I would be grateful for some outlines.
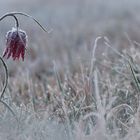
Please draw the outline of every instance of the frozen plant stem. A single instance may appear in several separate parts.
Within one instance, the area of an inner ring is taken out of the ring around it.
[[[0,20],[1,21],[8,16],[12,16],[15,20],[15,24],[17,28],[19,27],[19,23],[17,18],[14,14],[10,13],[8,14],[7,14],[1,17]]]
[[[8,107],[8,109],[13,115],[17,121],[18,121],[17,117],[14,112],[7,103],[5,103],[2,99],[4,95],[5,91],[7,87],[8,81],[8,69],[6,64],[0,55],[0,59],[4,67],[5,71],[5,79],[4,86],[1,93],[0,97],[0,101],[3,105],[4,103],[4,107],[5,105],[7,109]]]
[[[0,55],[0,59],[4,67],[5,71],[5,79],[4,86],[2,92],[0,96],[0,101],[3,97],[8,83],[8,69],[6,64]]]
[[[38,21],[39,20],[37,20],[33,17],[25,13],[19,12],[11,12],[6,14],[1,17],[0,16],[0,21],[9,16],[11,16],[15,18],[16,22],[16,27],[19,27],[19,25],[17,17],[14,15],[21,15],[27,17],[31,19],[38,24],[41,28],[43,30],[48,33],[49,33],[53,30],[51,29],[52,30],[48,30],[41,25]]]

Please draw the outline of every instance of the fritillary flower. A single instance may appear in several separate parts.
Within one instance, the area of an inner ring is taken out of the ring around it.
[[[11,28],[13,29],[9,31],[8,32],[6,36],[6,48],[3,54],[3,57],[6,57],[7,59],[11,57],[14,59],[12,60],[19,60],[20,58],[21,57],[24,62],[24,58],[26,47],[27,41],[27,37],[26,33],[22,30],[19,29],[19,23],[17,18],[16,15],[20,15],[30,18],[40,26],[42,30],[43,30],[48,33],[50,33],[52,30],[48,32],[36,19],[29,15],[25,13],[19,12],[11,12],[6,14],[1,17],[0,16],[0,21],[9,16],[12,16],[15,20],[15,28]]]
[[[0,16],[0,20],[1,22],[4,18],[9,17],[9,16],[14,18],[15,22],[15,28],[12,28],[12,30],[8,31],[6,35],[6,48],[3,54],[3,57],[6,57],[7,59],[11,57],[14,59],[12,60],[19,60],[21,57],[24,62],[24,59],[25,53],[27,42],[27,36],[25,32],[23,30],[19,29],[19,22],[17,17],[15,16],[17,15],[21,15],[27,17],[31,19],[39,25],[41,29],[48,33],[49,33],[36,19],[29,15],[25,13],[19,12],[9,12],[11,13],[7,13],[1,17]],[[15,114],[8,104],[1,99],[4,97],[4,94],[8,84],[8,69],[6,64],[2,57],[0,55],[0,60],[2,63],[5,69],[5,80],[3,88],[0,95],[0,102],[4,104],[11,112],[16,118],[17,119],[16,115]]]
[[[25,52],[27,40],[27,36],[25,32],[17,28],[12,28],[12,30],[8,31],[6,37],[6,48],[3,54],[3,57],[7,57],[7,59],[11,57],[10,56],[14,59],[13,60],[19,59],[21,57],[23,61],[24,59]]]

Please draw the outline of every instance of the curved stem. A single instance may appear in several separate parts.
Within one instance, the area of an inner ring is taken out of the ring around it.
[[[52,29],[48,31],[48,30],[41,25],[35,18],[25,13],[19,12],[11,12],[6,14],[0,18],[0,21],[6,17],[8,16],[21,15],[25,16],[32,19],[33,20],[39,25],[41,29],[48,33],[49,33],[53,30]]]
[[[18,119],[16,115],[9,105],[1,99],[3,98],[6,88],[7,88],[8,80],[8,69],[6,64],[0,55],[0,59],[5,69],[5,81],[4,86],[2,92],[0,96],[0,102],[6,106],[9,110],[15,117],[15,118],[18,122]],[[18,27],[18,26],[17,25],[17,27]]]
[[[14,17],[15,21],[16,28],[20,27],[19,26],[19,23],[17,18],[14,14],[10,13],[6,14],[4,16],[0,17],[0,21],[9,16],[10,16]]]
[[[8,81],[8,71],[6,63],[4,61],[0,55],[0,59],[5,69],[5,81],[4,86],[2,90],[2,92],[0,96],[0,100],[3,98],[5,91],[7,87]]]
[[[19,27],[19,23],[17,17],[15,15],[11,15],[15,18],[16,23],[16,27],[18,30]]]

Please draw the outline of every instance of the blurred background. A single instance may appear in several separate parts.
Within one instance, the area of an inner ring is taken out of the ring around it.
[[[117,48],[120,51],[126,48],[131,46],[129,39],[134,40],[138,42],[140,41],[140,1],[138,0],[97,0],[23,0],[25,1],[17,0],[6,0],[4,1],[0,0],[0,15],[13,11],[24,12],[32,16],[38,20],[43,26],[49,30],[53,29],[50,34],[45,33],[33,20],[22,16],[18,16],[20,24],[20,28],[26,31],[28,36],[28,43],[26,56],[24,62],[18,61],[13,62],[12,59],[5,60],[7,64],[9,69],[10,81],[13,85],[11,87],[13,90],[18,87],[19,81],[23,81],[24,78],[27,85],[28,85],[27,81],[28,78],[46,83],[45,81],[53,85],[56,81],[52,78],[54,73],[53,64],[54,60],[56,62],[58,71],[63,78],[65,74],[73,74],[80,71],[81,65],[82,63],[86,69],[88,66],[89,62],[91,59],[91,51],[96,37],[101,36],[106,36],[110,41],[113,47]],[[7,31],[11,30],[14,25],[13,19],[9,17],[0,22],[0,39],[1,45],[0,49],[1,55],[5,47],[5,36]],[[98,45],[96,53],[96,57],[101,57],[104,52],[109,50],[101,40]],[[138,45],[134,47],[140,47]],[[25,79],[26,75],[27,79]]]
[[[19,120],[17,122],[9,111],[4,106],[0,105],[0,138],[9,140],[16,139],[24,140],[31,139],[36,140],[40,139],[59,140],[67,140],[66,136],[73,134],[78,138],[75,140],[89,140],[93,139],[102,140],[106,139],[110,140],[114,139],[118,140],[122,137],[126,135],[125,140],[131,139],[139,140],[139,130],[140,126],[139,113],[140,69],[140,0],[0,0],[0,16],[12,11],[23,12],[29,14],[41,23],[48,31],[53,30],[49,33],[44,32],[32,19],[19,15],[17,16],[20,24],[20,28],[26,32],[28,36],[28,42],[24,61],[13,61],[12,58],[8,59],[4,58],[8,68],[9,75],[8,84],[3,100],[11,108]],[[6,33],[14,27],[15,22],[12,17],[8,17],[0,22],[0,57],[6,46]],[[0,92],[3,88],[5,76],[2,64],[0,62]],[[94,56],[92,53],[96,44],[97,46]],[[125,59],[119,55],[119,52],[125,56]],[[99,36],[103,37],[95,43]],[[126,62],[130,57],[130,65]],[[107,47],[107,42],[112,47]]]
[[[85,52],[84,49],[88,49],[92,48],[93,42],[97,36],[107,36],[114,45],[119,48],[127,47],[127,39],[125,33],[129,34],[129,37],[139,42],[140,35],[139,31],[140,23],[139,12],[140,2],[137,0],[129,1],[131,0],[117,0],[119,1],[111,0],[70,0],[72,1],[66,0],[23,0],[25,1],[17,0],[6,0],[4,1],[0,1],[1,8],[0,11],[1,15],[11,11],[16,11],[25,12],[34,17],[45,27],[49,30],[52,29],[54,31],[49,34],[44,33],[32,20],[25,17],[19,16],[20,23],[20,27],[26,31],[28,35],[29,42],[28,43],[28,48],[33,50],[35,54],[33,54],[29,57],[35,57],[36,52],[38,56],[42,57],[46,54],[46,57],[53,58],[57,55],[63,59],[64,51],[67,50],[66,52],[70,58],[71,56],[71,50],[75,50],[72,55],[77,55],[77,53]],[[9,29],[10,30],[14,23],[12,18],[7,18],[0,23],[1,29],[0,27],[1,37],[1,44],[5,44],[4,40],[5,34]],[[39,51],[42,55],[39,56]],[[73,59],[69,58],[67,59]]]

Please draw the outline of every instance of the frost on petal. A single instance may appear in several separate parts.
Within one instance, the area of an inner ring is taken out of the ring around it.
[[[23,61],[24,59],[25,51],[27,39],[27,36],[25,32],[19,29],[17,30],[16,28],[12,28],[12,30],[8,31],[6,35],[6,47],[7,47],[5,51],[4,52],[3,57],[7,56],[7,60],[10,56],[14,59],[13,60],[19,59],[21,57]]]

